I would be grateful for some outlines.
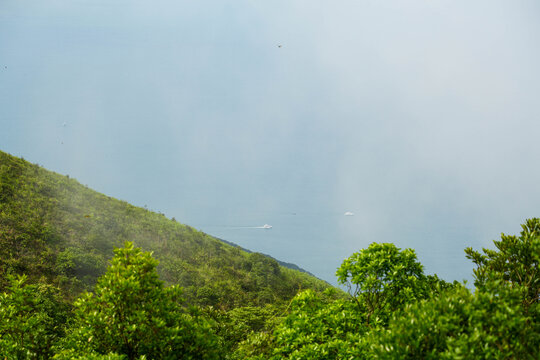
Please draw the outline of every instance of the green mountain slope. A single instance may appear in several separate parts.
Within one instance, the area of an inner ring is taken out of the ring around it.
[[[280,266],[276,260],[259,253],[250,253],[159,214],[101,194],[82,185],[75,180],[46,170],[39,166],[0,151],[0,291],[5,285],[5,275],[9,273],[26,273],[33,282],[45,282],[57,285],[67,298],[75,298],[81,291],[91,289],[98,277],[104,273],[114,247],[122,246],[125,241],[133,241],[135,245],[154,252],[154,257],[161,261],[158,270],[161,278],[171,284],[179,284],[185,288],[185,295],[192,304],[211,305],[226,309],[243,306],[286,302],[300,289],[310,288],[320,290],[330,287],[327,283],[305,273]]]

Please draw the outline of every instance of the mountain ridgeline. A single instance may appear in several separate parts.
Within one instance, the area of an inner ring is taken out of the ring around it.
[[[307,273],[284,267],[271,257],[258,253],[251,253],[233,244],[215,238],[165,216],[104,195],[90,189],[72,178],[55,173],[21,159],[0,151],[0,292],[6,285],[6,274],[26,274],[30,282],[52,284],[60,288],[65,298],[72,299],[85,290],[91,290],[100,276],[104,274],[115,247],[121,247],[127,240],[152,253],[159,260],[158,273],[167,284],[178,284],[184,288],[184,296],[191,304],[212,306],[224,309],[230,309],[241,306],[258,306],[287,302],[301,289],[313,289],[319,292],[332,286]]]

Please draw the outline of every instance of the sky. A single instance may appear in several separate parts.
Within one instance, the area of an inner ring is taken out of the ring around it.
[[[76,179],[97,191],[159,212],[218,237],[298,265],[335,285],[335,270],[345,258],[374,242],[391,242],[402,248],[414,248],[429,275],[435,273],[447,280],[471,280],[472,266],[462,249],[490,247],[502,232],[516,234],[525,219],[539,216],[540,144],[540,6],[537,1],[375,0],[336,1],[174,0],[1,0],[0,5],[0,149]],[[265,224],[273,229],[247,229]]]

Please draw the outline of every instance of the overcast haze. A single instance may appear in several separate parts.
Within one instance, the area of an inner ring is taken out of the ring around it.
[[[540,4],[536,1],[164,1],[84,0],[29,1],[1,0],[0,9],[0,149],[74,178],[101,192],[158,211],[211,234],[298,265],[335,284],[334,271],[344,258],[375,241],[415,248],[428,273],[436,273],[448,280],[471,279],[472,265],[465,259],[463,248],[488,246],[501,232],[517,233],[525,219],[539,215],[540,145]],[[266,223],[273,225],[272,230],[234,228],[240,226],[260,226]]]

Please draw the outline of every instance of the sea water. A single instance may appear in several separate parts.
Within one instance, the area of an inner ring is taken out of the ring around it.
[[[344,212],[286,211],[287,212],[229,213],[223,216],[219,224],[193,224],[199,229],[211,235],[234,243],[251,251],[264,253],[282,261],[293,263],[332,284],[337,285],[335,272],[344,260],[355,252],[367,247],[373,242],[391,242],[402,248],[414,248],[426,274],[435,274],[448,281],[472,280],[473,264],[465,257],[464,248],[477,243],[473,229],[440,228],[436,229],[429,228],[423,229],[414,226],[396,222],[394,228],[388,227],[381,229],[376,225],[367,223],[359,216],[345,216]],[[265,224],[272,225],[271,229],[259,228]]]

